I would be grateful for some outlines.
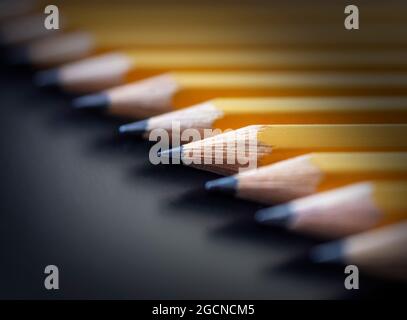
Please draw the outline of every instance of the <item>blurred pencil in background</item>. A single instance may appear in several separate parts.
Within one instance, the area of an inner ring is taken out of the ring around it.
[[[91,55],[122,48],[140,48],[149,49],[182,48],[186,49],[231,48],[238,50],[250,47],[263,48],[295,48],[304,50],[315,49],[343,48],[348,49],[361,48],[392,49],[407,48],[407,30],[402,28],[378,27],[365,32],[348,34],[346,30],[341,27],[330,30],[315,27],[301,28],[297,27],[276,29],[265,27],[253,26],[242,29],[227,25],[218,28],[205,26],[192,27],[188,28],[174,26],[170,28],[151,27],[140,32],[129,32],[129,29],[101,29],[95,28],[91,31],[78,31],[60,34],[47,38],[40,39],[9,51],[9,61],[13,64],[32,64],[42,66],[50,66],[83,58]],[[383,34],[381,41],[376,40]]]
[[[396,181],[370,181],[350,185],[297,199],[287,203],[258,211],[255,216],[256,221],[262,224],[283,227],[299,232],[330,238],[341,237],[360,232],[385,224],[393,223],[407,218],[407,182]]]
[[[175,72],[169,73],[110,89],[103,92],[77,98],[72,103],[77,108],[105,109],[112,114],[127,117],[140,118],[152,116],[175,109],[182,108],[211,99],[219,97],[288,96],[313,96],[366,95],[396,95],[407,94],[407,74],[387,73],[352,73],[352,74],[333,72],[308,73],[304,72]]]
[[[301,97],[297,98],[289,97],[256,97],[252,98],[219,98],[183,109],[163,114],[145,120],[123,125],[119,129],[122,134],[138,134],[148,138],[148,133],[156,129],[163,129],[172,134],[173,123],[177,123],[175,134],[182,135],[184,130],[193,128],[203,133],[205,129],[236,129],[246,126],[260,123],[269,124],[283,124],[354,123],[407,123],[407,98],[403,97]]]
[[[171,71],[215,71],[228,70],[232,71],[249,70],[260,70],[267,71],[284,70],[297,71],[301,70],[316,71],[321,70],[376,71],[380,70],[395,71],[407,70],[407,53],[402,50],[394,50],[378,52],[362,51],[347,51],[343,52],[329,51],[308,51],[300,54],[295,50],[247,49],[243,50],[223,49],[202,50],[168,49],[157,50],[139,49],[129,49],[97,56],[62,66],[58,68],[44,71],[37,73],[35,79],[36,84],[40,86],[58,86],[68,91],[75,92],[90,92],[100,90]]]
[[[311,259],[317,263],[333,263],[349,265],[354,265],[373,274],[398,279],[407,280],[407,250],[407,222],[401,223],[351,236],[344,239],[317,246],[310,254]]]
[[[190,26],[203,25],[211,26],[216,25],[234,25],[239,29],[252,25],[285,26],[295,23],[305,25],[319,24],[331,26],[343,20],[342,5],[320,3],[321,9],[316,11],[314,6],[303,5],[301,2],[297,2],[301,9],[293,5],[280,2],[265,2],[259,1],[236,4],[203,2],[196,4],[190,2],[178,3],[168,3],[164,1],[157,3],[142,2],[72,1],[54,1],[52,5],[57,5],[60,12],[60,30],[68,31],[80,28],[86,29],[101,28],[109,21],[109,28],[120,28],[124,31],[125,29],[134,28],[138,31],[145,26],[159,26],[168,28],[177,25],[186,25]],[[4,22],[0,29],[3,37],[0,37],[0,43],[10,45],[47,36],[51,33],[43,27],[44,16],[43,8],[50,4],[45,1],[21,1],[20,6],[14,4],[7,0],[3,11],[18,17]],[[407,5],[398,5],[396,11],[392,6],[372,4],[365,9],[363,13],[365,27],[379,24],[396,25],[404,22],[407,11]],[[23,14],[28,12],[31,7],[31,14]],[[38,10],[33,10],[34,6]],[[18,12],[22,13],[19,17]]]
[[[238,197],[268,204],[274,204],[292,200],[349,184],[366,180],[400,180],[407,179],[407,153],[401,152],[317,152],[292,158],[253,170],[246,171],[235,175],[207,182],[205,186],[207,190],[232,194]]]

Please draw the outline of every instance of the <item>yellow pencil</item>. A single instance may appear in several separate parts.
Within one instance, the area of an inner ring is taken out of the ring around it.
[[[297,199],[287,203],[258,211],[255,216],[256,221],[262,224],[280,226],[299,232],[330,238],[342,237],[368,230],[372,228],[399,221],[407,218],[407,181],[369,181],[350,185]]]
[[[156,129],[165,129],[168,133],[174,134],[172,125],[176,124],[176,134],[180,135],[187,129],[193,128],[198,130],[202,133],[207,129],[237,129],[244,126],[260,123],[271,124],[312,124],[331,123],[335,124],[346,123],[407,123],[407,98],[399,97],[301,97],[297,98],[287,97],[253,97],[251,98],[221,98],[212,100],[183,109],[163,114],[144,120],[120,126],[120,132],[128,134],[141,134],[147,137],[149,132]]]
[[[400,223],[369,231],[317,246],[311,251],[310,258],[317,263],[338,263],[346,265],[354,265],[369,273],[395,279],[407,281],[407,256],[406,252],[407,240],[407,222]]]
[[[139,48],[147,49],[180,48],[188,49],[195,48],[233,48],[237,50],[251,47],[261,48],[334,49],[346,48],[346,50],[358,48],[403,49],[407,47],[407,28],[395,28],[388,25],[371,27],[351,33],[343,28],[322,28],[318,26],[292,26],[277,28],[271,28],[267,26],[255,25],[236,27],[235,25],[213,26],[193,26],[186,28],[182,26],[175,26],[168,28],[153,25],[143,28],[143,32],[138,32],[133,28],[108,28],[101,26],[89,26],[85,30],[60,34],[49,38],[44,38],[34,41],[11,52],[9,58],[15,64],[53,65],[67,62],[94,54],[114,50],[112,49]],[[70,44],[64,46],[65,42]]]
[[[110,89],[103,92],[74,99],[74,106],[78,108],[104,108],[112,114],[136,118],[153,116],[161,113],[188,106],[218,97],[294,96],[321,96],[394,95],[407,93],[407,75],[394,73],[364,73],[294,72],[173,72]]]
[[[403,152],[316,152],[299,156],[261,167],[257,169],[245,171],[236,175],[222,178],[207,182],[205,186],[207,190],[224,192],[242,198],[269,204],[274,204],[292,200],[319,192],[328,190],[364,180],[398,180],[407,179],[407,153]]]
[[[296,156],[312,152],[352,152],[359,151],[363,152],[380,151],[407,151],[407,141],[405,137],[407,133],[407,125],[402,124],[398,125],[381,124],[365,125],[352,125],[348,124],[338,125],[324,125],[254,125],[231,131],[201,140],[195,141],[176,148],[160,152],[161,157],[168,158],[181,159],[183,163],[205,170],[225,175],[237,173],[241,169],[247,168],[252,169]]]
[[[343,10],[342,6],[321,4],[318,11],[313,6],[303,5],[299,2],[296,6],[280,4],[272,4],[257,2],[236,5],[223,3],[214,5],[204,3],[196,4],[187,3],[181,4],[163,2],[158,4],[123,2],[118,3],[103,1],[54,1],[53,4],[59,8],[59,30],[71,30],[77,28],[89,28],[102,26],[109,22],[109,28],[142,28],[154,26],[170,27],[176,25],[206,25],[210,27],[214,25],[234,25],[238,28],[242,26],[259,25],[277,26],[294,24],[309,25],[315,24],[328,25],[334,25]],[[34,1],[20,0],[17,5],[7,0],[0,12],[15,18],[7,20],[0,28],[0,43],[5,44],[14,44],[46,36],[52,34],[44,26],[44,18],[43,9],[50,4],[40,0],[35,6]],[[390,11],[388,6],[369,5],[363,9],[363,24],[370,27],[382,23],[396,25],[404,22],[407,11],[407,6],[392,6]],[[29,15],[23,14],[32,11]]]
[[[281,71],[285,70],[308,71],[330,70],[341,71],[392,71],[407,70],[407,53],[403,50],[385,50],[378,52],[354,50],[341,52],[325,50],[319,50],[305,51],[300,54],[295,50],[246,49],[242,50],[224,49],[199,50],[175,49],[128,49],[93,57],[64,65],[58,68],[39,72],[35,79],[37,86],[58,86],[68,91],[75,92],[90,92],[100,90],[171,71],[245,71]]]

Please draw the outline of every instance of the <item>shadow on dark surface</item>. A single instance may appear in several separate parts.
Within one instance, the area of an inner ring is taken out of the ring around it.
[[[44,261],[58,263],[64,266],[67,288],[56,297],[71,298],[175,298],[180,297],[203,298],[279,298],[280,288],[269,285],[274,281],[284,284],[287,279],[294,278],[300,283],[294,288],[285,288],[287,296],[307,298],[307,289],[313,287],[315,298],[324,298],[328,292],[335,291],[337,297],[368,298],[379,293],[375,288],[378,284],[387,290],[402,287],[391,282],[379,282],[375,279],[366,278],[369,287],[360,294],[343,292],[343,271],[313,265],[301,256],[318,241],[310,238],[290,234],[282,229],[259,226],[252,219],[254,212],[264,206],[225,195],[205,192],[204,183],[219,176],[180,165],[151,165],[147,154],[152,143],[133,137],[118,137],[116,129],[125,120],[112,118],[105,114],[79,112],[70,108],[69,96],[56,91],[41,91],[31,85],[31,75],[28,71],[6,69],[1,78],[2,92],[6,105],[2,106],[2,156],[6,161],[4,167],[9,168],[1,182],[1,192],[8,197],[2,201],[1,248],[3,263],[0,267],[3,282],[0,297],[52,298],[40,286]],[[273,264],[267,265],[269,255],[277,259]],[[233,282],[234,290],[230,289],[230,272],[234,275]],[[224,270],[223,265],[233,264],[233,270]],[[242,265],[242,261],[250,261],[250,265]],[[219,264],[213,267],[211,258]],[[17,128],[16,135],[9,134]]]
[[[309,258],[309,253],[314,243],[311,239],[298,254],[277,265],[272,263],[263,270],[264,276],[273,280],[278,274],[287,275],[301,279],[305,274],[309,281],[322,281],[328,278],[333,279],[338,287],[344,290],[336,297],[339,299],[348,299],[357,300],[374,297],[376,299],[394,299],[398,300],[403,293],[407,290],[407,285],[399,283],[395,280],[385,279],[371,275],[363,270],[359,270],[359,289],[351,290],[346,289],[344,283],[345,279],[349,274],[344,273],[345,265],[327,264],[315,264]]]
[[[118,136],[115,130],[111,130],[112,132],[105,134],[100,134],[98,137],[91,141],[90,145],[87,148],[87,154],[92,156],[94,155],[124,158],[124,157],[134,159],[136,163],[144,158],[147,163],[148,161],[148,155],[147,151],[149,150],[150,146],[149,142],[137,138],[127,137],[125,138]]]
[[[105,113],[101,111],[88,111],[78,110],[72,109],[69,103],[65,106],[59,106],[49,117],[47,123],[50,129],[58,131],[63,130],[67,131],[74,129],[84,129],[91,130],[104,128],[105,130],[110,129],[114,135],[115,134],[118,126],[121,124],[120,120],[115,118],[110,117]]]
[[[146,179],[151,179],[155,181],[160,181],[164,183],[177,184],[191,185],[192,184],[197,186],[195,187],[203,186],[206,181],[212,177],[206,172],[192,169],[181,164],[170,165],[164,164],[152,165],[149,161],[147,152],[145,152],[145,161],[138,165],[130,169],[129,175],[129,179],[136,178],[135,180],[136,182],[138,177],[142,177]]]
[[[196,215],[194,214],[217,216],[221,217],[224,216],[235,219],[241,218],[241,216],[251,217],[256,210],[261,207],[257,204],[242,200],[230,196],[220,195],[222,194],[209,193],[203,189],[203,183],[208,179],[205,179],[200,188],[195,188],[184,193],[178,197],[170,200],[168,205],[175,209],[175,214],[181,214]]]
[[[262,226],[255,223],[253,219],[253,213],[247,212],[245,217],[240,217],[210,232],[209,235],[211,238],[237,241],[242,242],[249,242],[255,244],[256,246],[260,245],[265,246],[273,246],[273,248],[280,248],[285,250],[287,247],[304,248],[316,243],[316,240],[303,236],[291,236],[288,231],[278,228]]]

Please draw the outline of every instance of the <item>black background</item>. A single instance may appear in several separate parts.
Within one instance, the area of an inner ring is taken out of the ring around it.
[[[343,268],[313,266],[304,256],[316,241],[279,230],[259,227],[252,222],[252,215],[259,205],[219,195],[207,194],[202,189],[203,183],[217,176],[182,166],[152,166],[148,160],[149,143],[136,139],[119,139],[115,133],[119,121],[105,116],[75,112],[69,107],[69,98],[55,91],[41,91],[33,86],[30,71],[1,67],[0,88],[1,189],[0,240],[0,298],[149,299],[310,299],[396,297],[404,296],[407,287],[361,275],[360,290],[345,291]],[[60,272],[60,291],[47,291],[44,287],[44,267],[50,264],[58,265]]]

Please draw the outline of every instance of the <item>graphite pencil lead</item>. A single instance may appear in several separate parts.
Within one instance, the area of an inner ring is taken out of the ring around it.
[[[77,109],[102,109],[109,107],[110,103],[108,95],[107,95],[103,93],[98,93],[100,94],[96,94],[88,95],[73,99],[72,104],[73,107]]]
[[[256,222],[267,225],[286,227],[288,227],[292,220],[295,215],[290,206],[291,205],[279,205],[274,207],[270,208],[263,209],[256,212],[255,217]]]
[[[54,87],[58,86],[60,77],[59,73],[57,69],[51,69],[49,70],[41,71],[36,73],[34,76],[34,84],[39,87],[43,88],[50,87]]]
[[[227,177],[226,177],[206,182],[205,185],[205,189],[209,191],[220,191],[224,193],[233,194],[235,194],[237,189],[238,181],[235,177],[231,176]]]
[[[158,157],[170,158],[181,159],[182,155],[182,146],[181,146],[161,151],[160,150],[157,154]]]
[[[311,260],[315,263],[339,263],[343,262],[344,256],[344,245],[343,241],[336,241],[322,244],[312,249],[309,256]]]
[[[122,134],[132,134],[139,135],[144,133],[147,131],[148,121],[149,120],[142,120],[140,121],[128,124],[123,125],[119,127],[119,133]]]

